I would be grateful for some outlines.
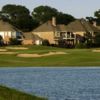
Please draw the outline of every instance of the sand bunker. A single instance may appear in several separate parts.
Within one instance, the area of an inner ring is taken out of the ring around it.
[[[42,54],[19,54],[16,56],[21,57],[41,57],[53,55],[64,54],[68,54],[65,52],[48,52],[50,53]]]
[[[0,52],[0,54],[16,54],[16,52]]]
[[[0,49],[0,52],[8,51],[6,49]]]
[[[21,50],[25,50],[29,48],[24,47],[6,47],[6,49],[10,49]]]
[[[96,50],[92,50],[92,52],[100,52],[100,49],[94,49]]]

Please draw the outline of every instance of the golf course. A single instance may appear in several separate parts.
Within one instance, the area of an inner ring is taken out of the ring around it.
[[[59,67],[72,66],[70,67],[79,66],[100,66],[100,48],[84,49],[71,49],[63,48],[42,46],[7,46],[5,47],[0,47],[0,67],[46,67],[44,66],[49,67],[55,66]]]

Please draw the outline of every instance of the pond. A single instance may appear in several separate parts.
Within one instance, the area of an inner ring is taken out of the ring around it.
[[[65,68],[66,67],[58,68],[54,67],[50,68],[46,67],[46,68],[39,67],[39,68],[26,67],[28,68],[23,67],[21,68],[0,68],[0,85],[6,85],[6,86],[14,88],[28,93],[36,95],[45,97],[49,99],[50,100],[100,100],[100,68],[91,68],[81,67],[69,68],[71,67]]]

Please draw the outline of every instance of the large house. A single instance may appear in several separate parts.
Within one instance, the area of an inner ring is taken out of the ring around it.
[[[56,25],[56,21],[55,18],[52,18],[52,21],[48,21],[45,23],[41,25],[37,28],[34,30],[33,29],[33,34],[36,35],[41,38],[40,42],[41,44],[41,40],[48,40],[50,44],[58,44],[59,40],[66,40],[64,39],[68,40],[71,39],[69,40],[75,41],[75,37],[74,34],[70,33],[70,35],[68,31],[67,33],[66,27],[67,26],[62,24]],[[38,39],[37,41],[39,41]],[[65,35],[67,36],[64,36]]]
[[[62,39],[66,46],[67,43],[68,44],[72,44],[70,43],[75,44],[80,42],[80,40],[82,40],[84,36],[88,34],[92,36],[95,36],[96,33],[100,32],[100,30],[96,27],[91,24],[84,19],[78,19],[70,23],[66,26],[64,27],[66,27],[66,31],[62,33],[61,31],[60,31],[56,33],[57,35],[56,34],[56,38],[59,42],[59,40],[63,35],[63,38]]]
[[[62,25],[64,24],[58,25],[56,25],[55,17],[54,19],[53,17],[52,21],[49,21],[41,25],[37,28],[34,30],[33,29],[33,34],[34,34],[43,39],[43,40],[46,39],[51,43],[49,44],[59,44],[60,42],[61,46],[63,43],[63,45],[67,45],[71,44],[74,45],[78,42],[76,41],[79,41],[77,37],[82,37],[86,34],[88,33],[93,35],[98,32],[100,32],[100,30],[96,28],[96,27],[92,25],[84,19],[78,19],[72,22],[67,25]]]
[[[47,39],[50,43],[51,44],[55,44],[54,36],[55,30],[55,26],[53,26],[51,21],[49,21],[41,25],[37,28],[34,30],[33,29],[33,33],[34,35],[39,37],[44,40]],[[37,39],[36,40],[36,44],[37,42],[41,44],[41,40]]]
[[[2,20],[0,20],[0,35],[3,39],[4,44],[9,44],[10,40],[10,38],[18,38],[22,36],[22,35],[21,31],[20,31],[10,24],[9,23]]]

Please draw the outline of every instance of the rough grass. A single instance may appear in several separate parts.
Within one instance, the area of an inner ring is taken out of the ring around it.
[[[36,66],[34,67],[43,66],[41,67],[50,66],[55,66],[59,67],[68,66],[100,66],[100,52],[96,53],[98,52],[92,52],[92,49],[71,49],[57,48],[53,47],[37,46],[24,46],[30,49],[24,50],[12,50],[8,49],[8,51],[17,52],[17,54],[8,55],[0,54],[0,67],[27,67]],[[15,56],[18,54],[25,53],[33,54],[34,53],[41,54],[51,52],[60,52],[58,51],[62,52],[66,52],[68,54],[58,55],[53,55],[44,57],[36,58],[27,58],[19,57]]]
[[[39,97],[34,96],[24,93],[18,91],[14,89],[12,89],[2,86],[0,86],[0,100],[46,100],[48,99],[44,99]]]

